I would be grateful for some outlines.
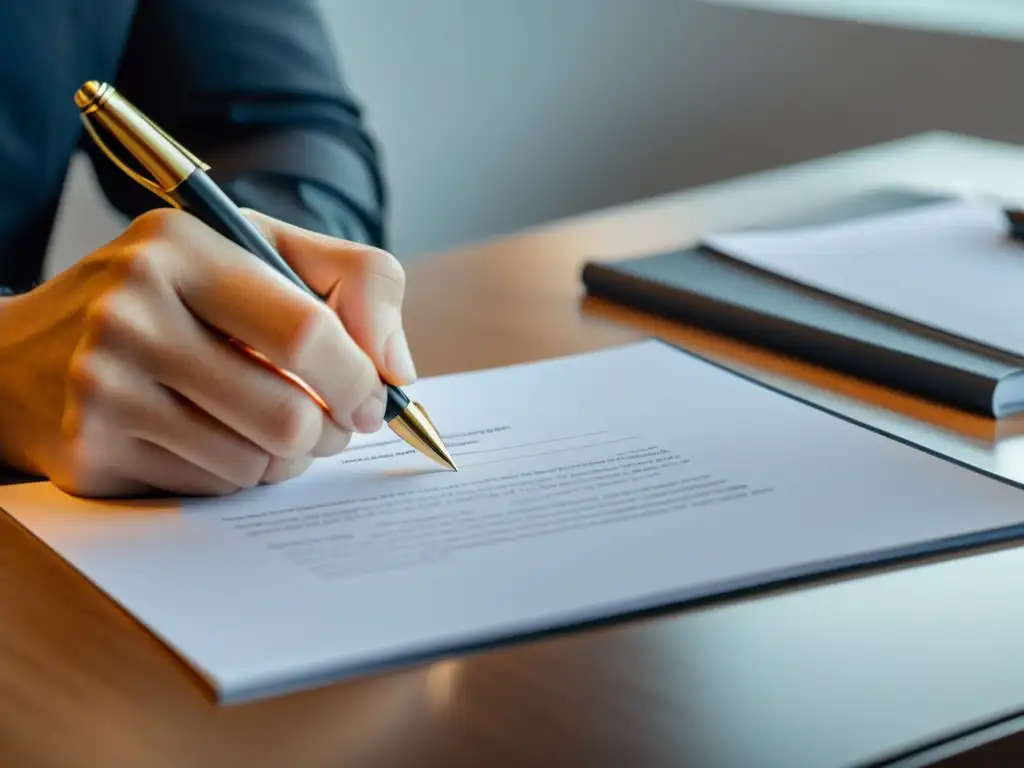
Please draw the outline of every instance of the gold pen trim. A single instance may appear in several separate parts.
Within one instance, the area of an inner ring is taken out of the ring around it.
[[[88,81],[75,93],[75,102],[80,111],[80,118],[86,131],[101,150],[119,169],[136,182],[175,207],[180,207],[170,194],[198,168],[207,171],[211,168],[168,135],[108,83]],[[94,121],[98,123],[132,154],[135,158],[154,177],[148,178],[128,166],[107,144],[96,129]]]

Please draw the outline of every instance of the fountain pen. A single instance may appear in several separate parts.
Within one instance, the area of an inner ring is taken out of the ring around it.
[[[75,100],[85,129],[108,158],[129,177],[174,207],[196,216],[206,224],[250,252],[316,300],[323,301],[294,271],[231,200],[206,173],[210,168],[162,130],[109,84],[89,80],[75,93]],[[457,471],[457,467],[444,443],[422,406],[412,400],[398,387],[386,382],[387,400],[384,419],[393,432],[408,444],[442,466]],[[129,167],[109,148],[93,124],[98,123],[154,177],[148,178]],[[255,350],[239,344],[241,348],[300,387],[324,409],[329,410],[322,398],[298,377],[273,365]]]

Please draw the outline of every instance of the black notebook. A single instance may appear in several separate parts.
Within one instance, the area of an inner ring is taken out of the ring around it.
[[[581,277],[589,295],[690,324],[822,366],[964,410],[998,418],[1024,411],[1024,359],[887,315],[744,264],[700,245],[667,253],[613,261],[588,261]],[[786,222],[761,222],[759,226],[790,226],[829,223],[940,201],[946,198],[898,190],[881,190],[851,198]]]

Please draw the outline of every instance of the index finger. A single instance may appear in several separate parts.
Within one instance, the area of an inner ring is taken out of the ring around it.
[[[246,211],[247,216],[316,293],[326,298],[354,340],[370,356],[380,373],[393,384],[407,384],[415,380],[417,375],[403,327],[402,310],[405,288],[405,271],[395,257],[382,249],[309,231],[253,211]]]

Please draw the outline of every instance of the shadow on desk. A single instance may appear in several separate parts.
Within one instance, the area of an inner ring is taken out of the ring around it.
[[[677,345],[719,364],[830,409],[842,401],[850,401],[876,412],[887,413],[943,431],[985,447],[993,447],[1001,441],[1024,436],[1024,414],[998,420],[970,413],[814,365],[692,326],[620,306],[604,300],[585,295],[581,299],[580,308],[585,315],[628,326],[665,341]]]
[[[978,766],[1015,768],[1024,765],[1024,714],[956,736],[936,745],[897,757],[878,764],[887,768],[974,768]]]
[[[46,479],[36,476],[28,475],[0,464],[0,486],[40,481]]]

